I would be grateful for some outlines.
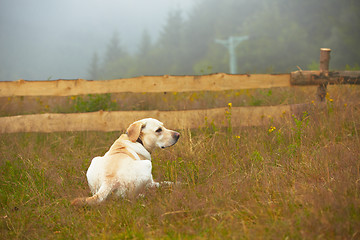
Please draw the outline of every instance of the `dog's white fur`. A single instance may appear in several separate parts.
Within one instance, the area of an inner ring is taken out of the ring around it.
[[[178,132],[166,129],[160,121],[151,118],[147,118],[135,122],[129,126],[126,134],[122,134],[113,144],[103,157],[97,157],[93,158],[86,175],[90,189],[93,195],[92,197],[74,199],[72,205],[92,205],[97,204],[103,201],[113,192],[117,195],[123,197],[136,197],[145,187],[158,187],[160,184],[154,181],[151,173],[152,169],[151,157],[150,153],[156,148],[164,148],[174,145],[177,141],[180,135]]]

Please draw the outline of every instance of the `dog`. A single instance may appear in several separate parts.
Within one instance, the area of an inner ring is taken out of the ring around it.
[[[86,174],[87,179],[92,195],[91,197],[74,199],[71,204],[76,206],[95,205],[100,203],[107,199],[110,194],[114,192],[117,196],[124,197],[137,197],[146,187],[159,187],[161,183],[153,181],[152,172],[151,152],[157,148],[165,148],[174,145],[178,140],[180,136],[178,132],[171,130],[165,128],[162,122],[152,118],[147,118],[132,123],[127,129],[126,134],[122,134],[112,145],[103,157],[97,157],[93,158]]]

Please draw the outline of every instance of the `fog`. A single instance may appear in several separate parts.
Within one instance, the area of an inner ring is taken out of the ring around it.
[[[33,80],[62,79],[104,79],[123,78],[144,75],[164,75],[207,74],[217,72],[252,73],[269,73],[290,72],[299,68],[314,70],[319,68],[319,49],[325,47],[332,48],[330,69],[340,69],[360,70],[360,1],[348,0],[225,0],[44,0],[0,0],[0,80],[11,81],[19,79]],[[228,39],[244,39],[238,43],[231,54],[225,46]]]
[[[88,78],[88,67],[94,52],[102,53],[110,39],[115,32],[120,36],[122,45],[131,52],[135,51],[142,32],[146,29],[154,40],[156,39],[170,11],[180,9],[185,13],[193,4],[194,0],[67,0],[0,0],[0,80],[6,80],[27,79],[40,80],[64,78]]]

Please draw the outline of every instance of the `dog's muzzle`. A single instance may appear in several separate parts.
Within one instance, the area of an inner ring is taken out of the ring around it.
[[[175,144],[178,140],[180,136],[180,133],[176,132],[177,131],[172,131],[171,135],[172,139],[172,141],[170,145],[165,146],[161,146],[162,150],[163,149],[167,147],[169,147]]]

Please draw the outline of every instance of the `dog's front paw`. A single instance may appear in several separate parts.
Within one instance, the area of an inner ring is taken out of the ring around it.
[[[168,181],[165,181],[161,182],[161,185],[166,185],[170,186],[176,184],[174,182]]]
[[[152,188],[156,187],[156,188],[160,187],[160,183],[156,182],[152,182],[150,183],[146,186]]]

